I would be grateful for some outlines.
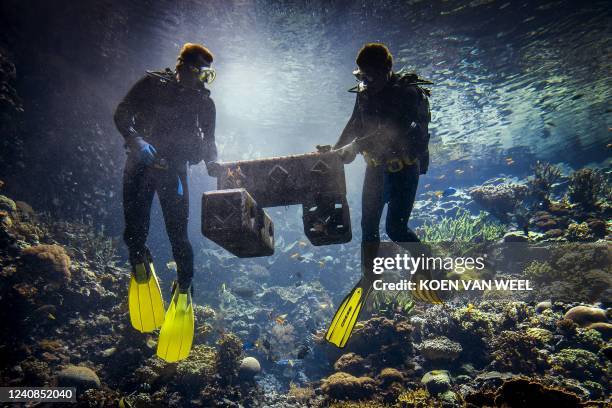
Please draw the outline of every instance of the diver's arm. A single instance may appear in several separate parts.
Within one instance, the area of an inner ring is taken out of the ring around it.
[[[351,116],[339,138],[333,148],[335,150],[347,145],[360,136],[361,128],[360,108],[359,103],[359,97],[356,97],[354,108]]]
[[[204,118],[203,122],[200,124],[203,137],[203,159],[206,163],[217,160],[217,149],[215,139],[216,115],[216,108],[214,102],[211,98],[208,98],[202,109],[203,113],[202,117]]]
[[[145,76],[136,82],[117,107],[114,114],[114,121],[117,128],[124,138],[126,142],[126,146],[131,148],[138,144],[139,141],[142,141],[142,137],[135,127],[135,116],[143,111],[145,107],[151,100],[151,83],[149,77]]]

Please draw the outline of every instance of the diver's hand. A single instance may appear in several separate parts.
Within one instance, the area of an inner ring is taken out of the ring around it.
[[[136,137],[135,142],[138,149],[139,155],[139,160],[146,165],[149,166],[153,164],[155,160],[157,152],[154,146],[145,141],[142,137]]]
[[[214,177],[219,177],[223,169],[223,166],[216,161],[211,161],[206,163],[207,173],[208,171],[209,176]]]
[[[333,150],[340,156],[340,157],[344,164],[348,164],[355,160],[355,158],[357,154],[357,147],[354,141],[350,143],[338,149]]]

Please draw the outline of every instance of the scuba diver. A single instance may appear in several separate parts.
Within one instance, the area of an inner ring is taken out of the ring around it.
[[[189,210],[187,172],[187,166],[205,162],[209,176],[215,176],[219,168],[214,133],[216,116],[215,105],[205,84],[209,84],[215,79],[215,72],[211,67],[213,56],[207,48],[199,44],[185,43],[178,57],[175,72],[168,68],[161,72],[148,71],[130,90],[119,104],[114,115],[115,125],[125,139],[127,158],[123,178],[123,202],[125,223],[124,240],[128,248],[132,272],[128,292],[129,312],[132,326],[141,332],[151,332],[161,327],[157,355],[167,361],[176,361],[186,358],[190,352],[194,331],[194,319],[192,301],[193,254],[187,231]],[[156,192],[158,196],[177,269],[177,279],[173,284],[172,297],[168,310],[164,312],[164,303],[150,253],[146,245],[149,227],[151,205]]]
[[[428,144],[429,140],[428,125],[431,118],[428,98],[430,91],[421,85],[433,84],[420,78],[415,74],[392,70],[393,58],[387,47],[379,43],[368,43],[361,48],[356,59],[358,69],[353,72],[359,83],[348,91],[357,93],[353,113],[334,147],[345,164],[352,163],[358,152],[362,154],[367,164],[362,194],[362,237],[361,250],[362,278],[340,305],[326,334],[326,341],[343,348],[350,336],[361,309],[371,291],[374,278],[373,263],[380,246],[379,226],[384,204],[388,205],[386,220],[386,232],[390,239],[414,253],[415,249],[425,256],[431,256],[430,249],[420,242],[417,236],[407,225],[414,203],[420,174],[427,173],[429,162]],[[416,299],[432,303],[442,303],[436,293],[429,291],[412,291]]]

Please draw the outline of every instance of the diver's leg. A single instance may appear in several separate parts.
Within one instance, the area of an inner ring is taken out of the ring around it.
[[[149,169],[142,165],[132,158],[128,157],[124,171],[123,180],[123,206],[125,227],[123,237],[128,249],[130,262],[133,266],[144,261],[145,257],[149,256],[146,243],[149,227],[151,207],[155,191],[153,182]]]
[[[415,165],[407,166],[401,171],[396,173],[390,173],[387,178],[389,185],[389,200],[386,221],[386,231],[391,240],[397,243],[412,252],[417,252],[427,257],[432,255],[431,250],[428,245],[422,244],[415,232],[411,230],[408,226],[409,219],[414,205],[419,178],[419,168]]]
[[[180,171],[178,172],[169,170],[165,173],[163,179],[158,188],[158,192],[167,232],[171,245],[174,259],[177,265],[177,282],[181,290],[186,291],[191,284],[193,276],[193,250],[188,237],[188,228],[189,200],[186,171]]]
[[[390,239],[396,242],[420,242],[417,236],[412,230],[408,228],[408,223],[414,203],[419,179],[418,166],[406,166],[402,171],[388,174],[386,180],[389,184],[389,197],[388,210],[386,220],[386,231]]]
[[[383,193],[383,170],[381,166],[368,166],[366,170],[362,194],[362,217],[361,221],[362,233],[361,254],[362,272],[368,276],[370,275],[373,268],[373,261],[378,251],[380,243],[380,235],[379,228],[380,220],[384,206]]]

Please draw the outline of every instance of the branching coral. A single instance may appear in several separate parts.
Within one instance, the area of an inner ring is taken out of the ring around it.
[[[529,190],[529,195],[548,205],[553,184],[559,181],[561,177],[561,170],[556,166],[549,163],[537,161],[534,167],[534,177],[528,182]]]
[[[445,217],[438,221],[424,224],[420,230],[421,238],[424,242],[480,242],[495,241],[503,236],[507,228],[496,222],[489,221],[486,213],[482,212],[476,217],[472,217],[468,211],[464,210],[459,210],[455,218]]]
[[[418,388],[414,390],[409,390],[402,393],[398,398],[398,402],[402,408],[430,408],[442,406],[438,401],[433,400],[427,390],[423,388]]]
[[[288,391],[288,396],[295,401],[302,404],[305,404],[311,399],[315,396],[315,392],[313,388],[309,386],[305,387],[300,387],[296,385],[296,384],[292,382]]]
[[[599,198],[603,196],[609,196],[611,187],[603,174],[599,171],[587,168],[586,168],[575,171],[570,177],[570,181],[568,194],[570,199],[573,203],[580,204],[586,209],[592,209],[596,207]]]

